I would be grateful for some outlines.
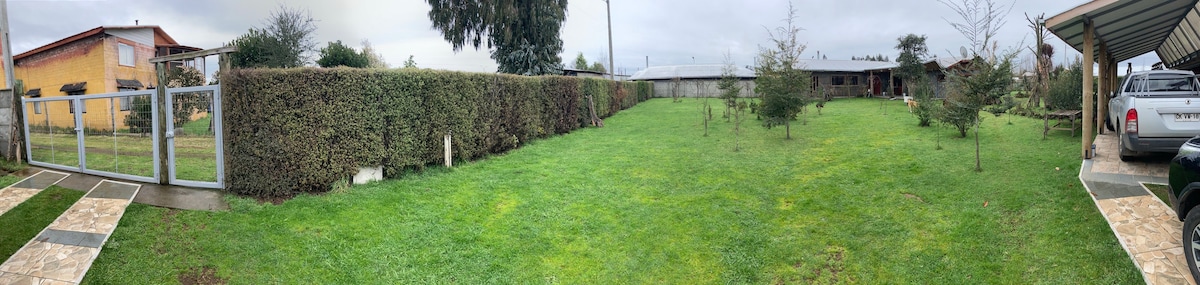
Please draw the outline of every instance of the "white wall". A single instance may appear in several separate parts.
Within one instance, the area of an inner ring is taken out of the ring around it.
[[[108,34],[129,40],[152,47],[155,47],[153,28],[141,28],[137,29],[107,29],[104,31]]]

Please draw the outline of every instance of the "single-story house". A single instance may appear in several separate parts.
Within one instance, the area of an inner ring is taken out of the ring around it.
[[[674,66],[655,66],[644,69],[631,76],[628,80],[639,81],[650,81],[654,83],[654,97],[662,97],[671,98],[674,91],[678,92],[681,97],[719,97],[721,92],[718,86],[726,65],[676,65]],[[755,97],[754,88],[755,72],[742,67],[736,67],[734,73],[742,84],[741,97]]]
[[[951,57],[947,57],[943,58],[935,58],[928,61],[924,64],[927,73],[935,93],[934,97],[939,98],[945,98],[947,94],[945,93],[944,83],[946,80],[945,72],[950,71],[952,72],[960,69],[969,67],[971,63],[971,59],[966,59]]]
[[[900,79],[892,76],[892,70],[898,66],[895,62],[864,61],[854,60],[800,60],[801,68],[812,73],[812,89],[817,90],[823,90],[829,97],[882,96],[892,96],[902,93],[902,83]]]

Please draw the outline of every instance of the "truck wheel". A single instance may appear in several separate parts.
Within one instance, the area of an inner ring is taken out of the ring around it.
[[[1129,162],[1135,159],[1136,152],[1129,150],[1124,144],[1124,140],[1122,136],[1118,134],[1118,142],[1119,156],[1121,161]]]
[[[1196,259],[1200,258],[1200,252],[1198,252],[1200,245],[1200,206],[1196,206],[1191,209],[1187,213],[1183,228],[1182,243],[1184,248],[1185,258],[1187,262],[1190,273],[1195,279],[1200,279],[1200,267],[1197,266],[1200,262]]]

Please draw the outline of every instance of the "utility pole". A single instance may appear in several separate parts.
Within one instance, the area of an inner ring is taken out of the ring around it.
[[[609,66],[610,76],[610,80],[615,80],[615,72],[613,49],[612,39],[611,16],[611,9],[610,5],[609,0],[604,0],[606,4],[608,23],[609,48],[609,58],[610,62]]]
[[[20,151],[24,145],[21,141],[23,121],[22,109],[20,98],[17,97],[15,79],[13,57],[9,36],[10,30],[7,7],[7,0],[0,0],[0,42],[3,61],[3,67],[5,75],[5,87],[10,90],[12,95],[8,98],[0,98],[0,100],[7,100],[6,103],[0,103],[0,106],[7,104],[10,116],[9,118],[0,118],[0,122],[7,122],[9,125],[8,129],[9,135],[0,139],[9,142],[8,146],[4,147],[5,159],[12,161],[21,161]]]
[[[9,33],[10,33],[7,9],[7,0],[0,0],[0,45],[2,45],[4,71],[5,75],[6,89],[12,89],[15,85],[15,80],[13,62]]]

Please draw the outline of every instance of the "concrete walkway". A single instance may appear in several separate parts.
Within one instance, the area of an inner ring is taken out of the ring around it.
[[[1092,159],[1083,161],[1079,176],[1099,210],[1135,265],[1140,269],[1147,284],[1196,284],[1189,272],[1182,248],[1182,224],[1168,205],[1154,196],[1141,183],[1167,184],[1168,157],[1152,157],[1139,162],[1126,163],[1121,161],[1117,155],[1117,138],[1111,134],[1099,135],[1096,140],[1097,155]]]
[[[114,181],[105,180],[96,184],[83,197],[39,234],[0,265],[0,284],[78,284],[99,254],[101,248],[115,228],[126,209],[138,192],[141,185]]]
[[[87,191],[97,184],[104,180],[141,184],[141,188],[132,202],[154,206],[186,210],[222,211],[230,209],[224,198],[224,193],[218,190],[193,188],[177,186],[142,183],[124,181],[81,173],[71,173],[71,175],[57,184],[62,187],[82,191]],[[39,172],[44,169],[32,166],[12,174],[18,176],[29,176]]]

